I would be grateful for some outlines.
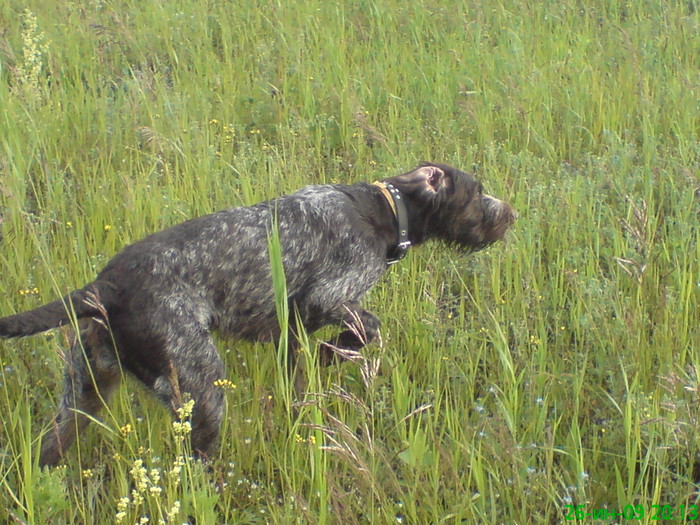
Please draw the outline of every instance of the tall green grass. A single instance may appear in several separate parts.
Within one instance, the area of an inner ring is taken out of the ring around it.
[[[319,371],[311,358],[320,335],[309,334],[299,349],[310,390],[300,404],[271,345],[221,342],[230,382],[222,383],[228,402],[220,453],[207,467],[193,462],[167,411],[128,378],[101,425],[92,425],[61,468],[37,470],[38,436],[49,428],[69,334],[61,330],[27,339],[0,342],[0,518],[18,523],[135,523],[143,522],[252,523],[548,523],[563,521],[572,504],[591,510],[638,505],[639,523],[651,522],[655,505],[697,505],[700,476],[700,355],[699,179],[700,7],[696,1],[488,2],[273,2],[8,1],[0,7],[0,315],[32,308],[85,283],[126,243],[192,216],[228,206],[250,204],[309,184],[371,180],[410,169],[420,160],[444,161],[478,173],[491,193],[509,200],[521,216],[507,241],[468,258],[436,245],[415,250],[370,293],[365,303],[383,319],[382,343],[368,347],[361,360]]]

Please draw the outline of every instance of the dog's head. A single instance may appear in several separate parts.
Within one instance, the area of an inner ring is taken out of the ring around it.
[[[430,163],[422,165],[410,172],[385,180],[398,188],[406,199],[409,217],[409,235],[413,243],[417,244],[432,238],[440,239],[459,248],[469,251],[479,250],[503,238],[506,232],[513,223],[517,215],[507,203],[484,193],[481,183],[471,175],[450,166]]]

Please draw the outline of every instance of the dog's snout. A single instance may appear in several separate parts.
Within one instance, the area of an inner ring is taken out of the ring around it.
[[[507,203],[489,195],[483,195],[482,200],[484,212],[488,222],[505,223],[509,225],[513,224],[518,217],[517,212]]]
[[[484,214],[484,236],[486,241],[490,243],[501,240],[517,218],[517,212],[507,203],[489,195],[483,195],[482,200],[482,207]]]

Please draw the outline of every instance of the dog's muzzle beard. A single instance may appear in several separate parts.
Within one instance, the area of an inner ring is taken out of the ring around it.
[[[516,220],[517,215],[511,206],[501,200],[488,195],[482,195],[482,207],[484,215],[484,242],[486,246],[497,241],[502,240],[508,230]]]
[[[478,224],[472,224],[468,226],[461,226],[466,231],[462,235],[456,234],[454,240],[447,240],[447,245],[452,249],[464,254],[471,254],[482,250],[503,239],[517,217],[517,213],[507,203],[489,195],[483,195],[481,203],[482,216]],[[460,225],[455,225],[456,229],[460,229]]]

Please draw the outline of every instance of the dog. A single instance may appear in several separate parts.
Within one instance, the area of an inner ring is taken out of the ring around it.
[[[255,341],[280,341],[280,328],[275,305],[268,241],[274,224],[279,237],[291,316],[301,321],[309,333],[331,324],[344,327],[334,342],[322,345],[322,360],[328,364],[333,347],[357,351],[379,336],[380,319],[360,306],[361,297],[380,279],[390,265],[404,257],[410,247],[435,239],[469,252],[479,250],[503,238],[517,216],[509,204],[483,193],[482,185],[471,175],[443,164],[423,164],[411,171],[371,184],[308,186],[294,193],[248,207],[236,207],[183,222],[126,247],[110,261],[93,282],[53,302],[33,310],[0,319],[0,338],[33,335],[78,320],[79,332],[66,360],[64,389],[52,429],[44,437],[39,461],[41,466],[58,464],[68,447],[109,398],[125,369],[147,386],[175,412],[181,405],[184,392],[195,402],[191,419],[191,450],[206,459],[216,447],[225,398],[215,382],[226,377],[210,332]],[[289,351],[289,368],[294,366],[294,351]]]

